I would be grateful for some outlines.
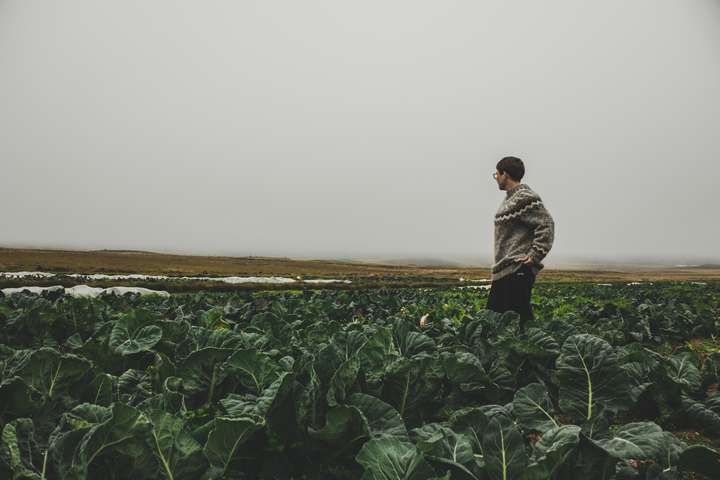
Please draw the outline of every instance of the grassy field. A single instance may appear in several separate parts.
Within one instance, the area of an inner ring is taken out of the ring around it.
[[[325,260],[300,260],[278,257],[237,257],[181,255],[136,251],[80,251],[0,248],[0,271],[40,271],[60,273],[103,273],[108,274],[135,273],[176,276],[210,275],[227,276],[298,276],[325,277],[351,279],[358,283],[389,282],[394,285],[457,282],[460,277],[469,280],[489,279],[490,273],[488,268],[427,267],[413,265],[395,265]],[[653,268],[619,267],[612,270],[580,270],[544,269],[538,277],[537,282],[614,282],[680,280],[706,281],[711,280],[720,280],[720,268],[685,267],[679,268]],[[2,284],[8,286],[15,281],[9,283],[6,279]],[[21,282],[28,285],[28,278]]]

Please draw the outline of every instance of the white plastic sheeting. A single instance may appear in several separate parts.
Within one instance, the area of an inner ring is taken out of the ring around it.
[[[90,280],[159,280],[168,279],[168,276],[156,275],[133,274],[121,275],[93,274],[66,274],[66,276],[73,278],[80,278]]]
[[[7,288],[0,290],[4,295],[9,296],[14,294],[18,294],[24,292],[34,294],[41,294],[44,292],[58,292],[65,289],[61,286],[40,287],[38,286],[28,286],[26,287],[11,288]]]
[[[65,294],[77,298],[94,298],[100,295],[105,289],[95,287],[91,287],[86,285],[78,285],[65,289]]]
[[[230,277],[179,277],[184,280],[196,280],[217,281],[232,284],[249,283],[280,284],[295,283],[298,281],[292,278],[280,277],[246,277],[232,276]]]
[[[176,276],[133,274],[112,275],[104,274],[59,274],[44,272],[0,272],[0,277],[13,278],[49,278],[59,276],[64,276],[86,280],[173,280],[196,281],[214,281],[232,284],[256,283],[261,284],[288,284],[300,282],[315,284],[343,283],[347,284],[352,283],[350,280],[330,279],[311,279],[303,280],[276,276],[264,277],[250,276],[246,277],[240,276],[215,277],[203,276]]]
[[[24,278],[28,277],[47,278],[53,277],[56,275],[53,273],[34,271],[21,271],[19,272],[1,272],[0,276],[8,278]]]
[[[169,292],[136,287],[118,287],[102,288],[92,287],[85,285],[77,285],[77,286],[65,288],[61,286],[37,287],[33,286],[13,288],[6,288],[1,290],[4,295],[8,296],[24,292],[34,294],[41,294],[44,292],[59,292],[63,291],[65,295],[77,298],[95,298],[102,295],[123,295],[129,293],[135,293],[142,296],[149,295],[158,295],[164,297],[170,297]]]
[[[491,285],[487,284],[489,285],[472,285],[459,287],[457,288],[464,289],[488,289],[488,291],[491,287]]]
[[[328,283],[347,283],[345,284],[353,283],[349,280],[327,279],[308,279],[303,281],[306,283],[323,284]]]
[[[142,296],[149,295],[157,295],[168,298],[171,295],[166,291],[153,290],[145,288],[137,287],[126,287],[118,286],[104,289],[101,295],[117,295],[121,296],[129,293],[134,294],[138,294]]]

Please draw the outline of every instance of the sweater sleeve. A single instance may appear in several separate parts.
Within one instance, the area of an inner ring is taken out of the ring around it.
[[[533,238],[530,252],[527,253],[533,258],[533,262],[537,264],[541,262],[549,252],[552,247],[554,240],[554,220],[541,201],[535,203],[533,207],[523,214],[523,220],[533,231]]]

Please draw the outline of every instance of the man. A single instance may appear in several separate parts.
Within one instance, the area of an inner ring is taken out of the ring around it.
[[[500,313],[511,310],[521,314],[520,327],[522,331],[526,322],[533,319],[530,303],[532,289],[537,273],[545,267],[541,262],[551,249],[554,239],[554,221],[542,202],[541,198],[526,184],[520,183],[525,173],[524,165],[521,159],[510,156],[501,159],[497,164],[496,171],[493,175],[500,190],[506,191],[506,196],[495,216],[494,248],[495,260],[491,273],[491,285],[487,308]]]

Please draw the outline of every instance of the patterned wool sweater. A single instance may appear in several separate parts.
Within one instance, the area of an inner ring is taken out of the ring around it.
[[[550,214],[544,206],[540,197],[527,185],[521,183],[506,192],[506,197],[501,204],[495,216],[494,222],[495,226],[494,243],[495,262],[491,271],[491,280],[495,281],[516,271],[522,266],[520,259],[529,254],[533,259],[532,271],[536,274],[545,267],[540,261],[550,252],[554,239],[554,221]]]

